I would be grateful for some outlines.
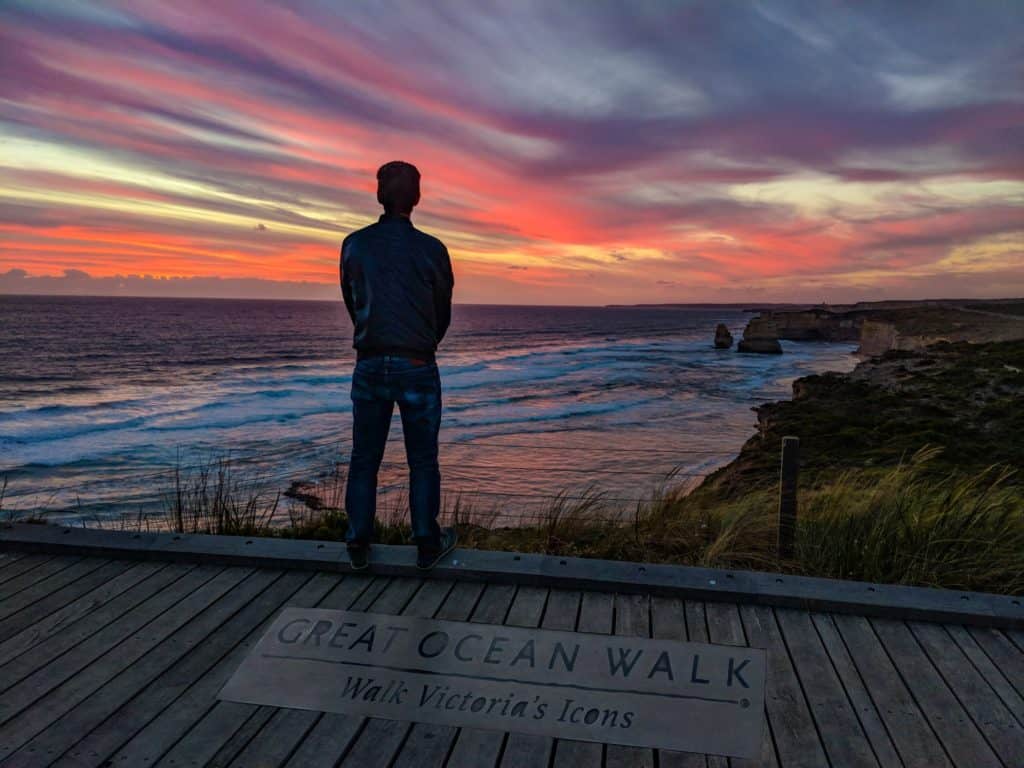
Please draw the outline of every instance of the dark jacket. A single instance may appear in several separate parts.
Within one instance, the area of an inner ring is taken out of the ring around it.
[[[385,354],[392,354],[431,360],[450,323],[452,292],[454,281],[450,259],[446,248],[440,240],[415,228],[408,217],[382,213],[377,222],[349,234],[342,243],[340,267],[342,294],[355,328],[353,342],[360,358]]]

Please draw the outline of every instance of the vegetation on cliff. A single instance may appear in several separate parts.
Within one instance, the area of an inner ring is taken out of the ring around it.
[[[833,481],[845,468],[868,473],[897,465],[924,447],[938,448],[927,470],[937,478],[953,472],[977,472],[997,463],[1013,468],[1024,468],[1024,340],[986,344],[942,343],[920,351],[893,351],[861,363],[851,374],[825,374],[803,378],[794,383],[794,399],[758,406],[759,432],[747,442],[734,462],[708,477],[697,493],[720,499],[733,498],[777,482],[779,444],[786,434],[801,438],[801,483],[808,488]]]

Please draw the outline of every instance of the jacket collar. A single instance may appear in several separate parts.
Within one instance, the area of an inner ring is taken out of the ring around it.
[[[396,221],[411,226],[412,222],[410,217],[405,216],[398,214],[381,213],[378,219],[378,222],[387,222]]]

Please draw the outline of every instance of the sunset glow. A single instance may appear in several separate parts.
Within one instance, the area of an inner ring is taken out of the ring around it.
[[[1024,3],[881,4],[699,3],[447,3],[257,3],[250,0],[118,0],[102,3],[21,0],[0,7],[0,293],[52,292],[336,298],[339,245],[345,234],[376,219],[374,170],[392,158],[414,162],[423,174],[423,199],[412,220],[447,244],[456,268],[456,302],[574,304],[655,302],[844,301],[885,298],[1024,295]]]

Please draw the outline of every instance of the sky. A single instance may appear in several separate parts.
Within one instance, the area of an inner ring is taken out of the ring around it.
[[[1024,295],[1024,1],[906,2],[666,2],[622,1],[395,2],[148,0],[0,0],[0,293],[71,293],[337,299],[339,243],[347,233],[376,221],[375,170],[394,158],[414,163],[422,172],[422,198],[412,222],[445,242],[455,265],[457,302],[531,304],[817,301]]]

